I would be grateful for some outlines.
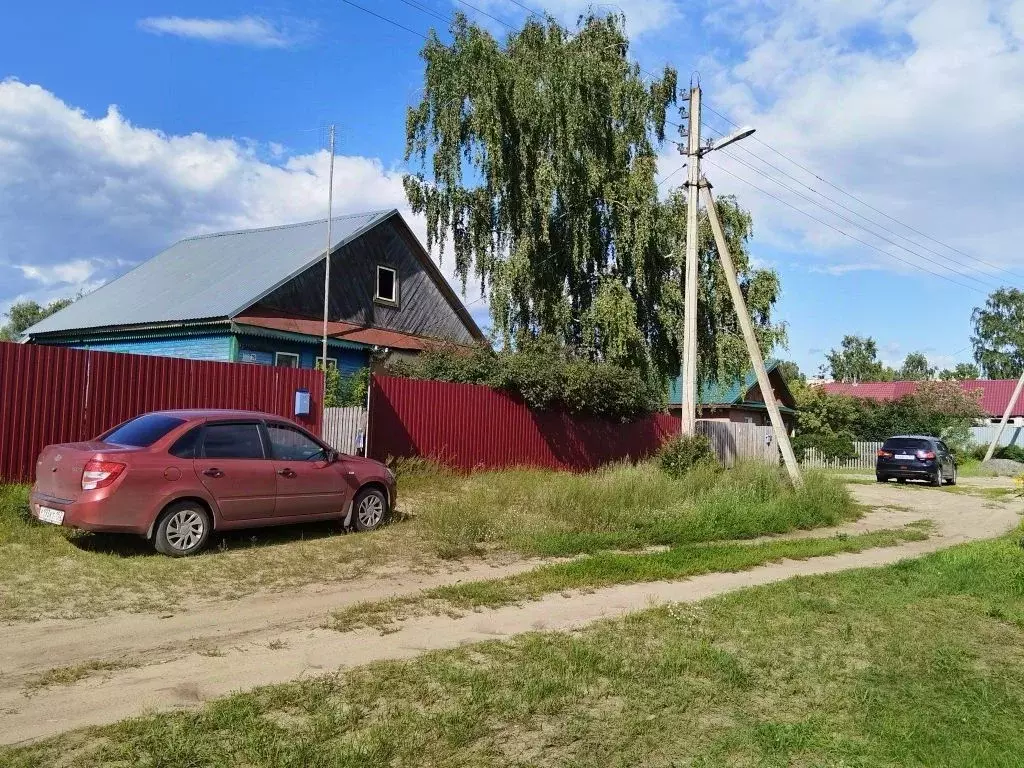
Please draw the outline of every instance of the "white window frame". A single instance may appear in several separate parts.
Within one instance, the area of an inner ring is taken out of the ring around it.
[[[274,365],[277,367],[288,367],[301,368],[301,362],[300,355],[296,353],[282,352],[275,352],[274,361]],[[283,358],[291,358],[295,360],[295,366],[281,366],[279,361]]]
[[[375,279],[375,289],[374,300],[389,304],[398,305],[399,299],[399,283],[397,270],[387,266],[378,264],[376,268]],[[380,292],[380,276],[382,270],[386,270],[392,274],[393,295],[390,297],[382,296]]]
[[[338,365],[338,358],[334,357],[327,357],[327,367],[331,367],[332,363],[335,370],[339,370]],[[325,359],[321,356],[315,356],[314,367],[319,369],[321,362]]]

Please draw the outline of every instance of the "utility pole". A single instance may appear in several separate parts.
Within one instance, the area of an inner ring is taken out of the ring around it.
[[[335,148],[335,124],[330,124],[329,129],[329,173],[327,219],[327,242],[325,264],[322,353],[322,362],[325,378],[327,369],[328,349],[329,294],[330,278],[330,263],[332,240],[333,181]]]
[[[697,302],[699,270],[698,265],[698,219],[700,170],[699,163],[700,158],[701,90],[699,84],[690,88],[688,116],[688,136],[687,159],[688,172],[687,191],[687,217],[684,288],[684,313],[681,370],[681,435],[692,435],[696,433],[697,387]]]
[[[738,282],[735,268],[716,207],[710,184],[702,178],[701,190],[715,240],[732,299],[761,392],[764,399],[786,468],[794,485],[799,486],[802,480],[786,427],[781,415],[767,372],[746,304]],[[1020,383],[1024,387],[1024,376]]]
[[[1024,372],[1021,377],[1016,386],[1010,400],[1004,413],[997,432],[988,449],[984,460],[988,461],[992,459],[1001,439],[1003,433],[1010,417],[1024,389]]]

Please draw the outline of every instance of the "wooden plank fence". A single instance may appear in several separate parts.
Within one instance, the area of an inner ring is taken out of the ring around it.
[[[361,455],[364,448],[367,423],[367,412],[365,408],[357,406],[340,408],[324,408],[323,435],[325,441],[337,450],[350,455]]]
[[[697,425],[698,432],[708,437],[720,461],[726,466],[732,466],[739,460],[754,460],[772,463],[778,463],[780,456],[778,447],[772,427],[726,421],[710,420],[698,420]]]
[[[846,460],[825,460],[817,449],[811,448],[806,451],[802,464],[807,467],[818,468],[847,469],[874,469],[877,451],[883,446],[882,442],[860,441],[852,443],[858,454],[857,458]]]

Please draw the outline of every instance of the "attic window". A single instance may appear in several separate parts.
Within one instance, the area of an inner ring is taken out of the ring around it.
[[[385,266],[377,265],[375,300],[386,303],[398,305],[398,280],[397,271]]]

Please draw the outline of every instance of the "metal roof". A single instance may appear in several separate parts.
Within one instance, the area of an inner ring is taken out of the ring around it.
[[[915,393],[922,382],[915,381],[892,381],[890,382],[867,382],[857,383],[827,382],[820,385],[821,389],[828,394],[841,395],[884,402],[898,399]],[[1001,417],[1009,403],[1017,383],[1017,379],[995,379],[991,380],[960,380],[955,382],[968,395],[980,390],[980,404],[983,411],[991,418]],[[1011,417],[1024,416],[1024,401],[1019,401],[1011,413]]]
[[[28,329],[26,336],[64,331],[162,323],[175,323],[232,317],[324,257],[326,240],[326,219],[288,225],[203,235],[182,240],[123,275]],[[392,209],[336,217],[332,219],[332,251],[352,240],[397,212]]]
[[[743,401],[747,392],[757,384],[757,375],[751,367],[743,376],[730,381],[705,380],[700,382],[698,396],[699,405],[703,406],[716,405],[737,404]],[[669,382],[668,405],[681,405],[681,377],[675,377]],[[765,362],[766,370],[769,374],[779,366],[779,360],[770,359]]]

